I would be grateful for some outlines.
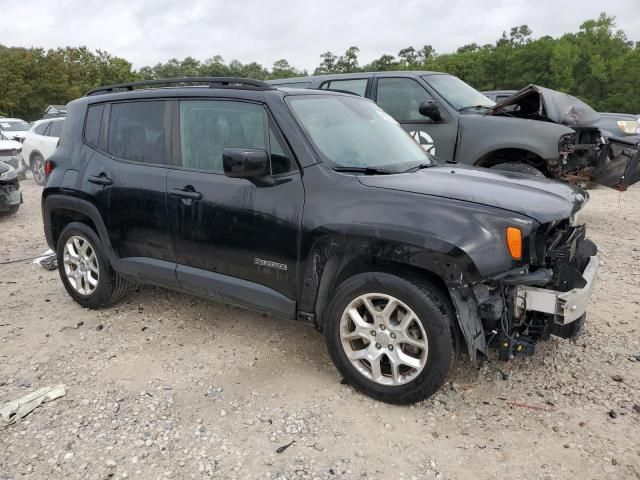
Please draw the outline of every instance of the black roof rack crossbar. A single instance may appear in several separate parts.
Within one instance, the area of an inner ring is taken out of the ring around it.
[[[86,96],[101,94],[111,93],[122,90],[127,91],[131,91],[136,88],[154,86],[166,86],[184,84],[207,84],[211,88],[246,88],[256,90],[272,90],[274,87],[262,81],[237,77],[185,77],[181,78],[161,79],[148,80],[107,85],[90,90]]]

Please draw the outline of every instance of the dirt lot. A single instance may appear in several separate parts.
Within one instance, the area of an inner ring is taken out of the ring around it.
[[[157,288],[142,287],[119,306],[101,311],[86,311],[69,299],[57,275],[27,261],[0,265],[0,404],[43,386],[65,383],[67,395],[43,406],[17,424],[0,431],[0,479],[212,478],[327,479],[640,479],[640,413],[633,410],[640,400],[640,188],[623,194],[607,189],[595,189],[583,216],[600,248],[602,265],[586,332],[576,343],[555,339],[541,346],[535,356],[502,365],[511,375],[505,382],[486,366],[479,371],[462,362],[449,382],[437,396],[411,407],[396,407],[373,401],[343,385],[326,352],[323,337],[307,324],[273,318]],[[40,215],[40,189],[29,179],[23,183],[25,203],[16,216],[0,219],[0,262],[32,256],[46,250]],[[286,451],[276,454],[276,448],[296,440]]]

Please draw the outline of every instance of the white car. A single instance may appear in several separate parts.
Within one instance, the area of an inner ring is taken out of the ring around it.
[[[26,132],[30,130],[31,125],[25,121],[21,119],[15,118],[10,118],[0,117],[0,134],[4,136],[6,139],[19,141],[20,142],[24,139]]]
[[[44,185],[46,181],[44,166],[46,161],[55,150],[63,127],[64,118],[54,118],[36,121],[33,126],[26,134],[22,146],[23,151],[22,154],[25,161],[32,172],[34,179],[38,185]]]

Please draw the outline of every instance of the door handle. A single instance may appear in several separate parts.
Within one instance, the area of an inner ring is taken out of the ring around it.
[[[99,185],[111,185],[113,182],[113,180],[105,175],[106,174],[101,174],[97,176],[89,176],[88,179],[89,182]]]
[[[202,193],[190,190],[174,188],[169,192],[171,196],[173,196],[185,199],[194,200],[198,200],[202,199]]]

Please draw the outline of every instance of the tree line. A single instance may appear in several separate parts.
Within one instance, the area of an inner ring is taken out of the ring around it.
[[[588,103],[597,110],[640,113],[640,42],[631,42],[622,30],[616,29],[615,18],[603,12],[598,18],[584,21],[577,32],[565,34],[557,38],[545,36],[536,39],[528,25],[514,26],[493,43],[481,45],[474,43],[461,46],[456,52],[439,54],[429,45],[402,48],[396,55],[385,54],[367,64],[359,63],[359,48],[351,45],[341,56],[329,51],[320,54],[320,62],[313,74],[400,70],[429,70],[449,73],[462,79],[479,90],[517,89],[532,83],[575,95]],[[16,116],[30,120],[39,118],[48,104],[63,104],[84,94],[94,86],[146,79],[195,76],[237,76],[263,80],[306,76],[308,71],[295,69],[286,59],[277,60],[270,69],[256,62],[244,63],[237,60],[225,62],[222,56],[216,55],[203,61],[190,57],[171,60],[135,70],[129,61],[100,50],[92,51],[84,47],[69,47],[53,49],[7,47],[0,45],[0,115]]]

